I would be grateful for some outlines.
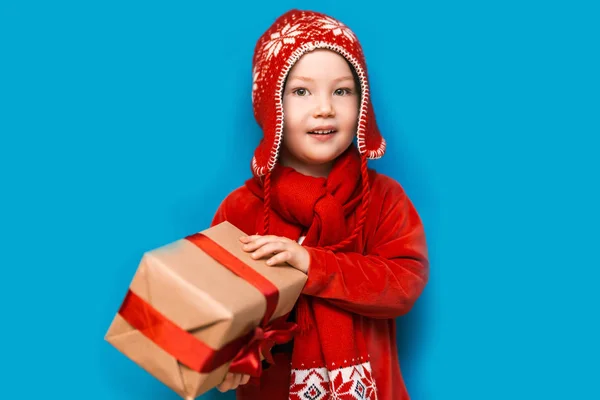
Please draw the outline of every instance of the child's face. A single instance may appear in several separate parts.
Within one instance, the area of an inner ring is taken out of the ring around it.
[[[281,156],[281,162],[303,172],[308,171],[311,175],[328,173],[334,160],[345,151],[352,142],[356,134],[360,96],[350,67],[344,57],[330,50],[317,49],[302,56],[290,71],[283,95],[284,120],[283,141]]]

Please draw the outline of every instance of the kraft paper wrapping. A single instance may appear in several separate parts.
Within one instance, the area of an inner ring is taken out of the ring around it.
[[[132,280],[129,289],[171,321],[216,351],[228,343],[254,330],[260,323],[266,311],[266,300],[259,290],[220,264],[187,239],[182,239],[145,253]],[[185,399],[195,398],[221,383],[228,370],[229,362],[208,373],[200,373],[185,366],[142,333],[131,326],[118,312],[104,338],[122,353]],[[239,237],[246,234],[228,222],[224,222],[201,232],[231,253],[237,258],[269,280],[279,291],[279,300],[271,321],[287,314],[291,311],[306,282],[307,275],[287,265],[267,266],[264,260],[254,260],[241,247]]]

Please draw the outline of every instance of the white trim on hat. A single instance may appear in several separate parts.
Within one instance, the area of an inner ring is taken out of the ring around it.
[[[322,41],[306,43],[294,51],[287,60],[278,79],[275,96],[276,100],[276,123],[274,143],[271,148],[269,160],[266,166],[259,167],[255,155],[252,160],[252,168],[257,176],[261,176],[273,169],[278,159],[283,133],[283,126],[284,116],[282,94],[288,73],[298,60],[307,52],[320,48],[324,48],[332,50],[344,56],[353,66],[359,78],[361,87],[361,101],[357,132],[357,146],[360,153],[363,154],[367,151],[367,158],[372,159],[377,159],[382,157],[385,152],[386,146],[386,142],[383,137],[380,145],[377,150],[366,150],[365,135],[369,96],[369,89],[366,74],[359,62],[346,50],[342,46],[328,42]]]

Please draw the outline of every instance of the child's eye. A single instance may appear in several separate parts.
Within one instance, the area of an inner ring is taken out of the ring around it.
[[[291,92],[299,96],[306,96],[308,94],[308,90],[303,88],[299,88],[294,90]]]
[[[339,88],[341,89],[337,89],[334,93],[335,95],[342,96],[349,94],[353,93],[352,92],[350,89],[346,88]]]

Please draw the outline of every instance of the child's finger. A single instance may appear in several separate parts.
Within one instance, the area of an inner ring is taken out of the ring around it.
[[[240,241],[245,242],[250,242],[259,238],[263,237],[263,236],[263,235],[260,235],[257,233],[253,235],[242,236],[240,237]],[[273,236],[271,235],[266,235],[264,237],[269,236]]]
[[[279,238],[276,236],[268,235],[270,236],[264,236],[257,238],[257,239],[243,245],[242,248],[246,251],[253,251],[263,246],[268,243],[275,242],[280,242]]]
[[[244,374],[240,383],[240,385],[244,385],[248,383],[250,379],[250,375],[245,374],[245,376]]]
[[[252,235],[248,236],[243,236],[239,238],[240,241],[244,243],[247,243],[260,237],[260,235]]]
[[[252,258],[259,259],[272,254],[279,253],[285,250],[286,247],[284,243],[278,242],[270,242],[257,249],[256,251],[252,253]]]
[[[227,373],[227,374],[222,382],[217,387],[218,390],[223,393],[226,392],[231,389],[234,376],[234,374],[232,373]]]
[[[242,374],[235,373],[234,375],[231,387],[231,390],[236,389],[239,385],[241,381],[242,377]]]
[[[291,256],[291,252],[289,251],[284,251],[280,253],[279,253],[268,260],[267,259],[267,264],[269,265],[273,265],[282,264],[288,261],[292,258]]]

